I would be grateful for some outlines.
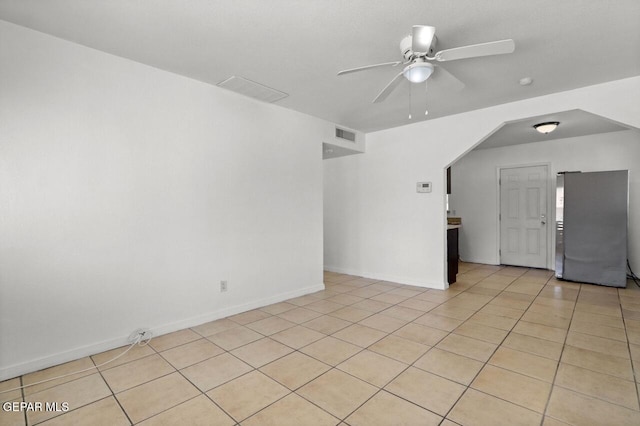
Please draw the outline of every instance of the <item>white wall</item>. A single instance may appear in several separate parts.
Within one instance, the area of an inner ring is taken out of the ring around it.
[[[445,168],[463,155],[503,122],[541,115],[551,112],[579,109],[640,128],[640,77],[626,79],[477,110],[368,134],[366,154],[324,161],[324,239],[324,264],[327,269],[436,288],[446,288],[445,251],[446,242],[445,179]],[[429,194],[417,194],[415,188],[417,181],[432,181],[434,191]]]
[[[322,137],[334,130],[332,124],[273,105],[265,104],[198,82],[0,21],[0,380],[124,344],[127,336],[137,327],[147,327],[162,334],[272,302],[322,289]],[[228,280],[229,291],[219,293],[219,280]]]
[[[450,197],[450,210],[456,210],[455,215],[462,217],[463,227],[460,231],[460,257],[466,261],[493,264],[498,264],[499,233],[497,220],[498,210],[497,168],[542,163],[550,163],[549,199],[553,200],[549,207],[548,248],[548,264],[550,269],[554,269],[555,234],[552,227],[555,222],[555,177],[558,171],[584,171],[629,170],[629,257],[636,270],[640,268],[640,131],[632,130],[571,138],[499,148],[472,151],[452,166],[452,193]]]

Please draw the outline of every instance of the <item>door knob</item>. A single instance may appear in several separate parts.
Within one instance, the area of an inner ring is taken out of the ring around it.
[[[543,213],[541,216],[541,224],[544,224],[542,225],[546,224],[546,217]]]

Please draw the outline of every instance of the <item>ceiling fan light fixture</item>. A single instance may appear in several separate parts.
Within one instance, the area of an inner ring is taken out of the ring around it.
[[[538,132],[544,134],[548,134],[552,132],[557,128],[560,123],[556,121],[557,122],[546,122],[537,124],[533,126]]]
[[[434,70],[434,66],[429,63],[425,62],[416,62],[411,64],[404,68],[403,73],[406,79],[413,83],[421,83],[425,81],[430,77]]]

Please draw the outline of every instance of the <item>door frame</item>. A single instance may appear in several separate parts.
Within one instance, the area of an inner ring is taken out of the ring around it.
[[[501,202],[500,177],[502,169],[524,168],[526,167],[547,166],[547,217],[546,244],[545,269],[549,270],[553,270],[550,266],[552,262],[554,242],[551,238],[555,235],[551,232],[555,222],[555,200],[551,176],[551,162],[535,162],[533,163],[521,163],[513,165],[500,165],[496,166],[496,176],[495,181],[496,195],[496,214],[495,218],[496,224],[496,249],[495,253],[498,264],[502,264],[500,251],[501,249],[501,222],[500,224]]]

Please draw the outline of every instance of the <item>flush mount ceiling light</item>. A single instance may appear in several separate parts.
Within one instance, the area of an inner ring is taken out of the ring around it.
[[[543,122],[545,123],[540,123],[533,126],[538,132],[544,134],[548,134],[552,132],[557,128],[560,123],[558,122]]]
[[[417,61],[411,64],[404,68],[403,73],[406,79],[413,83],[421,83],[425,81],[430,77],[434,70],[434,66],[430,63]]]

